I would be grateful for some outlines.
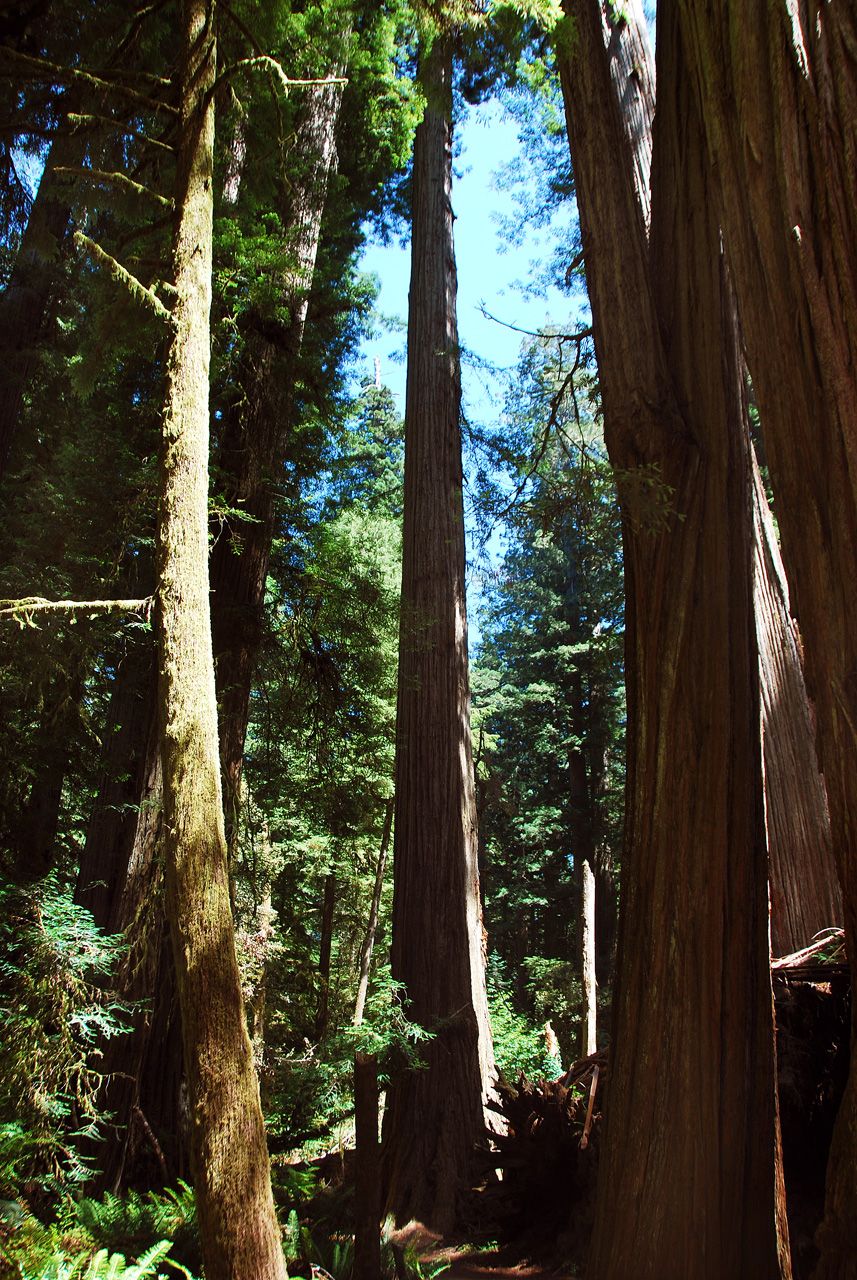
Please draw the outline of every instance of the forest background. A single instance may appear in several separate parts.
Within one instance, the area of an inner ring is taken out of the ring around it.
[[[507,235],[559,219],[561,231],[534,284],[562,289],[572,315],[526,333],[498,422],[465,405],[466,505],[482,592],[472,670],[472,748],[479,839],[476,914],[486,924],[493,1051],[502,1074],[555,1072],[594,1048],[585,978],[587,876],[595,878],[595,956],[604,1029],[608,1029],[621,855],[635,848],[626,818],[623,541],[635,536],[635,626],[641,626],[641,561],[695,519],[667,462],[624,461],[616,435],[609,463],[600,428],[611,356],[596,364],[583,283],[585,241],[575,220],[569,146],[578,147],[572,89],[556,73],[585,49],[583,17],[546,6],[496,5],[487,15],[425,6],[220,5],[210,6],[5,5],[0,43],[4,89],[2,446],[4,603],[2,793],[4,988],[2,1168],[10,1268],[21,1243],[46,1274],[118,1240],[129,1215],[185,1225],[193,1170],[207,1271],[214,1278],[221,1248],[243,1250],[219,1187],[233,1176],[221,1121],[233,1104],[219,1010],[250,1032],[233,1097],[254,1134],[257,1074],[281,1226],[292,1255],[318,1248],[300,1229],[294,1160],[343,1142],[351,1112],[354,1052],[373,1056],[398,1103],[385,1136],[389,1201],[400,1220],[425,1204],[447,1226],[459,1211],[457,1165],[449,1205],[424,1169],[409,1192],[400,1117],[410,1080],[437,1082],[437,1048],[455,1044],[457,1005],[425,1017],[407,970],[408,907],[393,908],[390,844],[405,867],[406,801],[395,795],[396,709],[417,685],[400,674],[399,654],[416,653],[436,619],[400,599],[401,521],[412,510],[402,469],[406,429],[379,375],[354,388],[353,363],[377,320],[359,257],[367,236],[402,237],[423,206],[409,162],[416,125],[448,118],[439,50],[454,49],[456,111],[498,93],[522,134],[521,208]],[[182,662],[203,652],[184,630],[183,600],[197,594],[208,626],[208,582],[179,578],[191,456],[178,457],[204,346],[206,404],[202,540],[208,549],[219,737],[216,802],[183,803],[207,749],[193,747],[201,685]],[[842,923],[828,827],[814,893],[798,893],[796,871],[771,870],[780,952],[802,944],[781,920],[814,911],[813,927]],[[253,1209],[236,1176],[232,1203],[261,1225],[251,1247],[281,1256],[262,1136],[247,1144]],[[182,825],[221,806],[226,824],[183,863]],[[775,538],[757,531],[779,588],[804,707],[802,675]],[[203,239],[215,212],[208,285],[182,246],[185,226]],[[464,341],[427,346],[449,356],[452,400],[460,366],[486,364]],[[641,14],[607,10],[605,30],[645,35]],[[761,903],[757,859],[733,891]],[[170,1264],[166,1243],[141,1258],[143,1270]],[[220,1100],[206,1099],[206,1071],[229,1081]],[[500,528],[506,543],[501,561],[479,559]],[[724,962],[736,978],[759,938]],[[45,164],[34,198],[19,171]],[[758,528],[771,528],[765,495],[757,486]],[[481,1016],[470,922],[474,1020]],[[427,778],[436,772],[428,743],[418,765]],[[747,1013],[758,1050],[765,1020]],[[196,903],[213,912],[195,936]],[[600,297],[589,272],[597,341]],[[634,715],[644,702],[637,670]]]

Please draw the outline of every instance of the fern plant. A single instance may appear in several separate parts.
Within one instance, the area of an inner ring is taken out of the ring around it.
[[[164,1239],[151,1245],[134,1261],[128,1262],[122,1253],[98,1248],[95,1241],[78,1226],[71,1227],[67,1210],[58,1222],[46,1228],[32,1214],[25,1214],[21,1223],[11,1232],[0,1230],[0,1275],[5,1280],[156,1280],[170,1280],[182,1275],[186,1280],[196,1280],[190,1270],[169,1255],[173,1245],[172,1240]]]
[[[84,1258],[70,1259],[58,1256],[37,1273],[32,1273],[32,1280],[149,1280],[153,1277],[162,1277],[163,1273],[158,1270],[160,1263],[166,1261],[172,1242],[166,1239],[154,1245],[135,1263],[129,1265],[121,1253],[109,1255],[106,1249],[100,1250],[88,1260]],[[184,1267],[178,1267],[185,1276],[191,1276]],[[30,1280],[30,1276],[23,1272],[24,1280]]]
[[[168,1240],[173,1246],[170,1261],[195,1269],[201,1268],[201,1251],[193,1189],[181,1180],[177,1188],[143,1194],[131,1191],[121,1198],[108,1192],[100,1199],[81,1199],[76,1210],[78,1222],[101,1248],[135,1255],[153,1240]]]

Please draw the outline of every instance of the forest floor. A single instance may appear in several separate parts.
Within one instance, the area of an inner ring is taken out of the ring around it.
[[[468,1253],[452,1254],[447,1267],[440,1271],[432,1271],[433,1280],[559,1280],[566,1276],[571,1277],[578,1274],[577,1269],[567,1271],[545,1268],[526,1259],[516,1258],[514,1250],[507,1248],[493,1252],[488,1252],[475,1256]]]

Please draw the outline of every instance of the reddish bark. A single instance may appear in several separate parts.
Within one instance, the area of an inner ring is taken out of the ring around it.
[[[388,1091],[383,1154],[387,1207],[401,1223],[412,1217],[441,1232],[452,1227],[468,1184],[473,1149],[484,1130],[483,1098],[494,1067],[486,1000],[470,719],[460,421],[460,385],[451,191],[451,47],[439,38],[420,67],[428,105],[415,139],[412,247],[408,342],[402,604],[397,730],[392,973],[406,988],[408,1017],[436,1035],[424,1050],[428,1068],[396,1077]]]
[[[654,145],[651,254],[619,107],[611,86],[601,9],[596,0],[568,2],[576,33],[562,52],[561,71],[593,317],[608,449],[617,473],[624,525],[629,775],[610,1088],[590,1270],[599,1280],[772,1277],[788,1273],[787,1251],[778,1257],[778,1195],[772,1008],[767,941],[767,884],[758,724],[757,660],[752,615],[752,507],[740,347],[702,145],[673,26],[659,18],[658,65],[659,106]]]
[[[709,150],[718,180],[715,192],[739,298],[748,362],[759,406],[788,576],[805,646],[807,687],[817,713],[819,760],[827,787],[833,848],[842,887],[848,954],[857,955],[857,544],[857,170],[854,159],[857,136],[857,11],[847,0],[798,5],[764,0],[677,0],[683,34],[701,103]],[[820,1280],[857,1276],[857,1071],[853,1070],[840,1110],[829,1166],[826,1216],[821,1236]]]

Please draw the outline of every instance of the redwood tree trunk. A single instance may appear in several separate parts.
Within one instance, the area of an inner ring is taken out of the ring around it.
[[[92,820],[76,896],[92,910],[97,924],[108,931],[125,933],[128,951],[116,981],[118,995],[135,1005],[130,1033],[106,1042],[101,1068],[109,1080],[104,1108],[112,1118],[92,1161],[98,1172],[93,1181],[93,1193],[174,1184],[177,1178],[189,1176],[187,1116],[183,1100],[183,1058],[181,1026],[172,949],[164,907],[162,775],[157,711],[153,678],[144,682],[150,711],[139,742],[127,744],[140,759],[134,778],[135,819],[131,825]],[[117,678],[134,686],[133,674],[120,668]],[[127,707],[128,691],[119,689],[116,700]]]
[[[402,604],[397,732],[392,974],[406,989],[408,1017],[437,1034],[425,1050],[428,1068],[397,1077],[388,1091],[384,1131],[384,1176],[388,1209],[400,1223],[414,1217],[442,1233],[456,1221],[475,1146],[484,1129],[483,1099],[494,1069],[487,1010],[470,721],[460,423],[460,386],[451,195],[451,44],[440,37],[420,67],[428,105],[415,139],[411,278],[409,311]]]
[[[685,85],[674,28],[659,15],[657,120],[654,146],[651,264],[630,154],[611,80],[599,0],[567,1],[577,31],[560,62],[593,317],[608,449],[617,472],[624,525],[628,707],[628,791],[609,1098],[589,1274],[600,1280],[715,1280],[788,1274],[787,1245],[778,1257],[778,1195],[772,1007],[767,939],[767,875],[752,599],[752,510],[740,346],[710,198],[700,128]]]
[[[857,107],[857,11],[849,0],[795,4],[762,0],[677,0],[685,42],[701,99],[709,149],[717,174],[721,221],[738,293],[748,361],[760,412],[783,544],[783,555],[805,645],[807,687],[817,714],[819,759],[827,787],[833,848],[842,886],[848,955],[857,956],[857,453]],[[839,1114],[829,1165],[825,1221],[820,1233],[819,1280],[857,1275],[857,1071],[852,1070]]]
[[[771,940],[773,956],[787,955],[807,945],[818,931],[842,921],[842,900],[833,857],[826,790],[816,759],[814,717],[805,689],[799,637],[789,609],[789,590],[767,502],[754,456],[753,461],[756,574],[754,600],[760,657],[767,833],[770,868]]]
[[[159,703],[162,738],[167,905],[176,967],[189,1094],[192,1167],[207,1280],[279,1280],[286,1272],[271,1190],[269,1167],[258,1086],[244,1013],[230,904],[222,804],[209,605],[208,536],[209,319],[211,295],[215,50],[212,0],[185,0],[182,9],[183,57],[173,256],[177,295],[167,365],[164,431],[160,472],[157,552],[160,635]]]

